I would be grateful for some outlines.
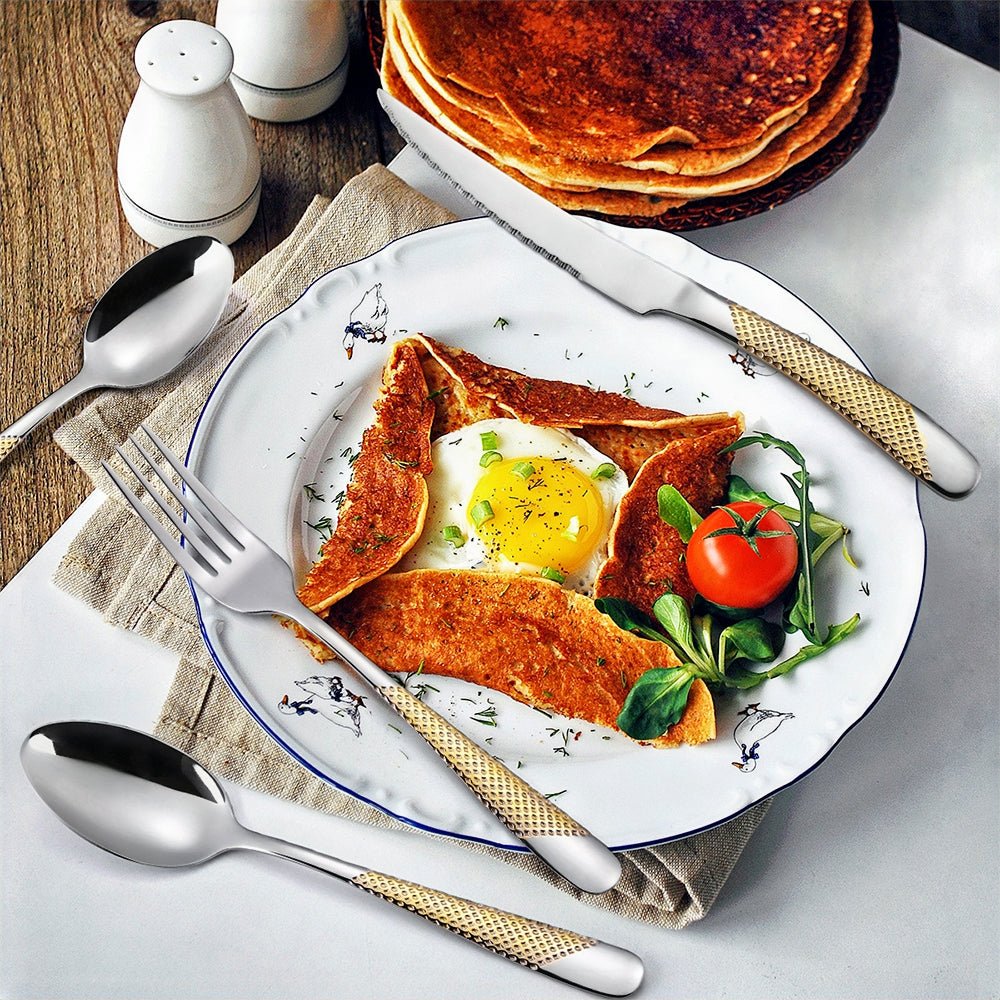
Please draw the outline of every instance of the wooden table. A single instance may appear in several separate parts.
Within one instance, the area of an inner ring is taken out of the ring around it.
[[[0,7],[3,108],[0,120],[0,204],[0,267],[5,318],[0,341],[0,424],[4,428],[37,401],[73,376],[81,364],[83,331],[92,306],[117,276],[151,249],[125,223],[116,192],[117,139],[138,82],[132,59],[136,41],[156,22],[180,18],[214,22],[214,2],[119,0],[3,0]],[[233,246],[238,274],[286,237],[315,193],[334,196],[347,180],[372,163],[389,161],[403,144],[377,106],[374,96],[377,80],[367,48],[359,10],[353,10],[351,68],[346,92],[329,111],[302,124],[252,122],[262,158],[263,188],[260,211],[249,232]],[[52,431],[94,397],[91,393],[50,418],[9,458],[0,474],[0,588],[22,567],[91,490],[90,481],[52,440]]]

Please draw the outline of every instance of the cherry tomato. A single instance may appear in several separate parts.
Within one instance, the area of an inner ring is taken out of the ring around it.
[[[747,501],[739,501],[714,510],[695,530],[687,546],[686,563],[689,576],[695,589],[710,602],[732,608],[749,609],[761,608],[778,597],[795,576],[799,557],[798,542],[793,530],[784,518],[760,504]],[[764,511],[758,521],[753,520]]]

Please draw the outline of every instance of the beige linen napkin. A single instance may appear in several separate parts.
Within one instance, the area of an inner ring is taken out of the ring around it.
[[[180,663],[156,728],[157,735],[189,753],[224,778],[333,814],[386,828],[404,828],[402,824],[320,780],[276,746],[242,708],[214,666],[203,645],[185,578],[111,486],[101,465],[143,420],[183,455],[206,397],[230,358],[258,327],[292,303],[313,280],[332,268],[362,258],[402,235],[449,221],[453,217],[380,166],[373,166],[347,184],[333,202],[317,196],[292,234],[239,279],[218,327],[200,351],[166,382],[132,392],[107,391],[57,431],[56,440],[109,497],[72,542],[55,575],[56,585],[97,609],[113,625],[143,634],[180,655]],[[577,891],[536,858],[457,840],[463,847],[523,867],[580,898],[632,918],[678,929],[706,914],[768,806],[765,802],[720,827],[676,843],[624,853],[624,877],[615,889],[596,897]]]

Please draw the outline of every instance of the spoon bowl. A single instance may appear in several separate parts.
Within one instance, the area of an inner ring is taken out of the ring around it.
[[[184,753],[147,734],[105,723],[69,721],[49,724],[33,731],[21,746],[21,763],[33,788],[70,829],[97,846],[131,861],[168,868],[196,865],[226,851],[240,849],[263,852],[303,864],[420,915],[445,928],[518,963],[568,983],[613,996],[625,996],[637,989],[643,978],[643,962],[631,952],[579,934],[432,889],[325,855],[312,849],[248,830],[237,822],[222,787],[206,769]]]
[[[122,274],[99,300],[87,322],[83,340],[83,364],[79,373],[0,434],[0,460],[7,456],[38,423],[79,394],[98,387],[133,388],[154,382],[172,372],[211,332],[222,313],[233,282],[234,262],[228,246],[212,238],[196,236],[168,245],[144,257]]]
[[[180,867],[200,863],[215,856],[236,838],[237,828],[224,792],[212,775],[186,754],[143,733],[125,728],[84,722],[68,722],[49,725],[33,732],[21,748],[21,763],[34,789],[68,827],[90,842],[130,861],[161,867]]]
[[[233,280],[234,263],[227,245],[209,237],[197,236],[165,246],[143,258],[121,275],[95,306],[84,332],[84,367],[102,386],[132,388],[153,382],[176,368],[201,342],[219,318]]]

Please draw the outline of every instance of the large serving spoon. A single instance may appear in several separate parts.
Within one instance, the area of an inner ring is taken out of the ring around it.
[[[414,912],[498,954],[563,981],[614,997],[631,994],[642,982],[643,964],[635,954],[586,936],[434,890],[247,829],[237,822],[222,788],[208,771],[187,755],[149,735],[122,727],[97,722],[60,722],[38,728],[22,743],[21,762],[36,792],[74,832],[107,851],[133,861],[165,868],[198,864],[229,850],[249,850],[275,855],[325,873]]]
[[[133,388],[154,382],[170,373],[205,339],[220,317],[233,282],[234,262],[230,249],[216,239],[196,236],[168,245],[147,255],[121,275],[101,298],[90,315],[84,334],[83,363],[78,374],[0,433],[0,463],[36,425],[72,399],[93,388]]]

